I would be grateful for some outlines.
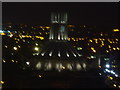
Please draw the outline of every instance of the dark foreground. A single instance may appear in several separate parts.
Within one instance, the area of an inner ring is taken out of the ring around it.
[[[99,71],[97,70],[93,70],[77,72],[70,72],[66,71],[60,72],[51,71],[47,72],[34,71],[30,71],[22,70],[16,67],[16,68],[8,66],[6,67],[4,64],[3,71],[3,80],[5,83],[3,84],[3,88],[19,88],[21,90],[22,88],[22,90],[26,88],[108,88],[105,83],[104,77],[103,77],[99,75]]]

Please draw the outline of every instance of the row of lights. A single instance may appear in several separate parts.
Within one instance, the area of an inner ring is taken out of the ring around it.
[[[18,63],[18,61],[12,60],[11,61],[11,62],[16,63]],[[6,60],[2,60],[4,64],[5,62],[6,64]]]

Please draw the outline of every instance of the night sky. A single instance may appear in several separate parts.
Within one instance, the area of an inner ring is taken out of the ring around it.
[[[61,3],[45,2],[46,3],[40,2],[34,2],[36,3],[31,2],[31,3],[26,2],[21,3],[19,2],[15,3],[11,2],[4,2],[3,4],[2,2],[2,6],[3,14],[2,12],[3,16],[2,14],[3,19],[3,23],[7,22],[20,23],[33,24],[37,24],[41,25],[42,24],[49,25],[50,23],[50,13],[54,11],[64,11],[68,12],[68,19],[69,17],[68,23],[71,24],[76,24],[80,25],[83,24],[90,25],[94,25],[100,28],[101,29],[106,29],[117,28],[118,24],[118,3],[102,2],[104,3],[97,2],[95,3],[91,2],[87,3],[75,2],[66,2]]]

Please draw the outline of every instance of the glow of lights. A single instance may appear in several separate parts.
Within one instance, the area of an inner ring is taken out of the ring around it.
[[[115,73],[115,77],[118,77],[117,73],[116,75]]]
[[[94,50],[93,46],[92,48],[91,46],[91,50]]]
[[[58,40],[60,40],[60,35],[58,35]]]
[[[25,35],[22,35],[22,38],[25,38]]]
[[[4,84],[4,81],[0,81],[1,84]]]
[[[110,65],[108,64],[106,64],[106,68],[110,68]]]
[[[22,41],[25,42],[25,40]]]
[[[113,29],[114,32],[119,32],[119,29]]]
[[[7,48],[7,46],[4,47]]]
[[[67,52],[67,57],[69,57],[69,54]]]
[[[39,51],[39,48],[37,47],[34,48],[35,51]]]
[[[62,41],[64,39],[62,36]]]
[[[49,54],[49,56],[52,56],[52,50]]]
[[[106,50],[107,53],[110,51]]]
[[[17,47],[13,47],[14,51],[15,50],[19,49]]]
[[[113,74],[115,74],[115,72],[113,70],[109,71]]]
[[[63,69],[65,69],[64,65],[62,68]]]
[[[14,60],[11,61],[14,62]]]
[[[109,77],[111,81],[112,79],[113,81],[113,77]]]
[[[120,50],[119,46],[118,48],[117,46],[117,50]]]
[[[91,56],[92,59],[96,58],[94,57],[96,56]]]
[[[37,76],[41,78],[43,76],[39,75]]]
[[[0,35],[7,35],[4,33],[0,33]]]
[[[110,70],[106,69],[105,70],[105,71],[110,72],[112,72]]]
[[[114,68],[117,66],[113,65],[111,66]]]
[[[61,56],[59,51],[58,56],[60,57]]]
[[[22,47],[18,45],[19,49],[20,48]]]
[[[117,41],[118,41],[117,37],[116,40]]]
[[[110,44],[108,47],[111,48]]]
[[[117,87],[120,88],[120,85]]]
[[[70,41],[70,38],[68,38],[68,41]]]
[[[45,53],[41,53],[41,54],[43,57]]]
[[[29,63],[31,62],[26,62],[27,65],[31,64]]]
[[[50,27],[46,26],[47,29],[50,29]]]
[[[7,32],[10,33],[9,29]]]
[[[3,60],[4,63],[7,63],[5,62],[7,61]]]
[[[116,50],[116,48],[113,48],[113,50]]]
[[[110,59],[108,58],[104,58],[105,61],[108,61]]]
[[[102,75],[100,72],[99,75]]]
[[[39,69],[41,68],[41,63],[39,62],[36,64],[36,68]]]
[[[101,68],[101,66],[97,66],[100,68]]]
[[[77,56],[73,53],[73,54],[75,57]]]
[[[72,68],[71,64],[67,64],[67,68],[71,70],[72,70]]]
[[[9,37],[13,37],[13,34],[10,34]]]
[[[18,41],[15,42],[18,43]]]
[[[88,40],[91,42],[92,42],[92,40]]]
[[[50,62],[46,64],[47,71],[48,69],[49,71],[52,67],[52,64]]]
[[[84,62],[83,64],[83,68],[85,69],[86,68],[86,64]]]
[[[0,33],[4,33],[4,31],[0,30]]]
[[[38,43],[35,43],[36,46],[38,46]]]
[[[77,70],[81,70],[81,66],[78,62],[76,65]]]
[[[93,50],[93,52],[96,52],[96,50]]]
[[[76,49],[81,50],[82,50],[82,47],[79,47]]]
[[[113,84],[114,87],[116,87],[116,84]]]
[[[79,54],[77,55],[80,57],[83,55]]]

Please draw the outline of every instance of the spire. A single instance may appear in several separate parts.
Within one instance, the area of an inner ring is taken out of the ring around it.
[[[67,13],[51,13],[51,28],[49,38],[50,40],[59,41],[64,41],[68,39],[67,28]]]

